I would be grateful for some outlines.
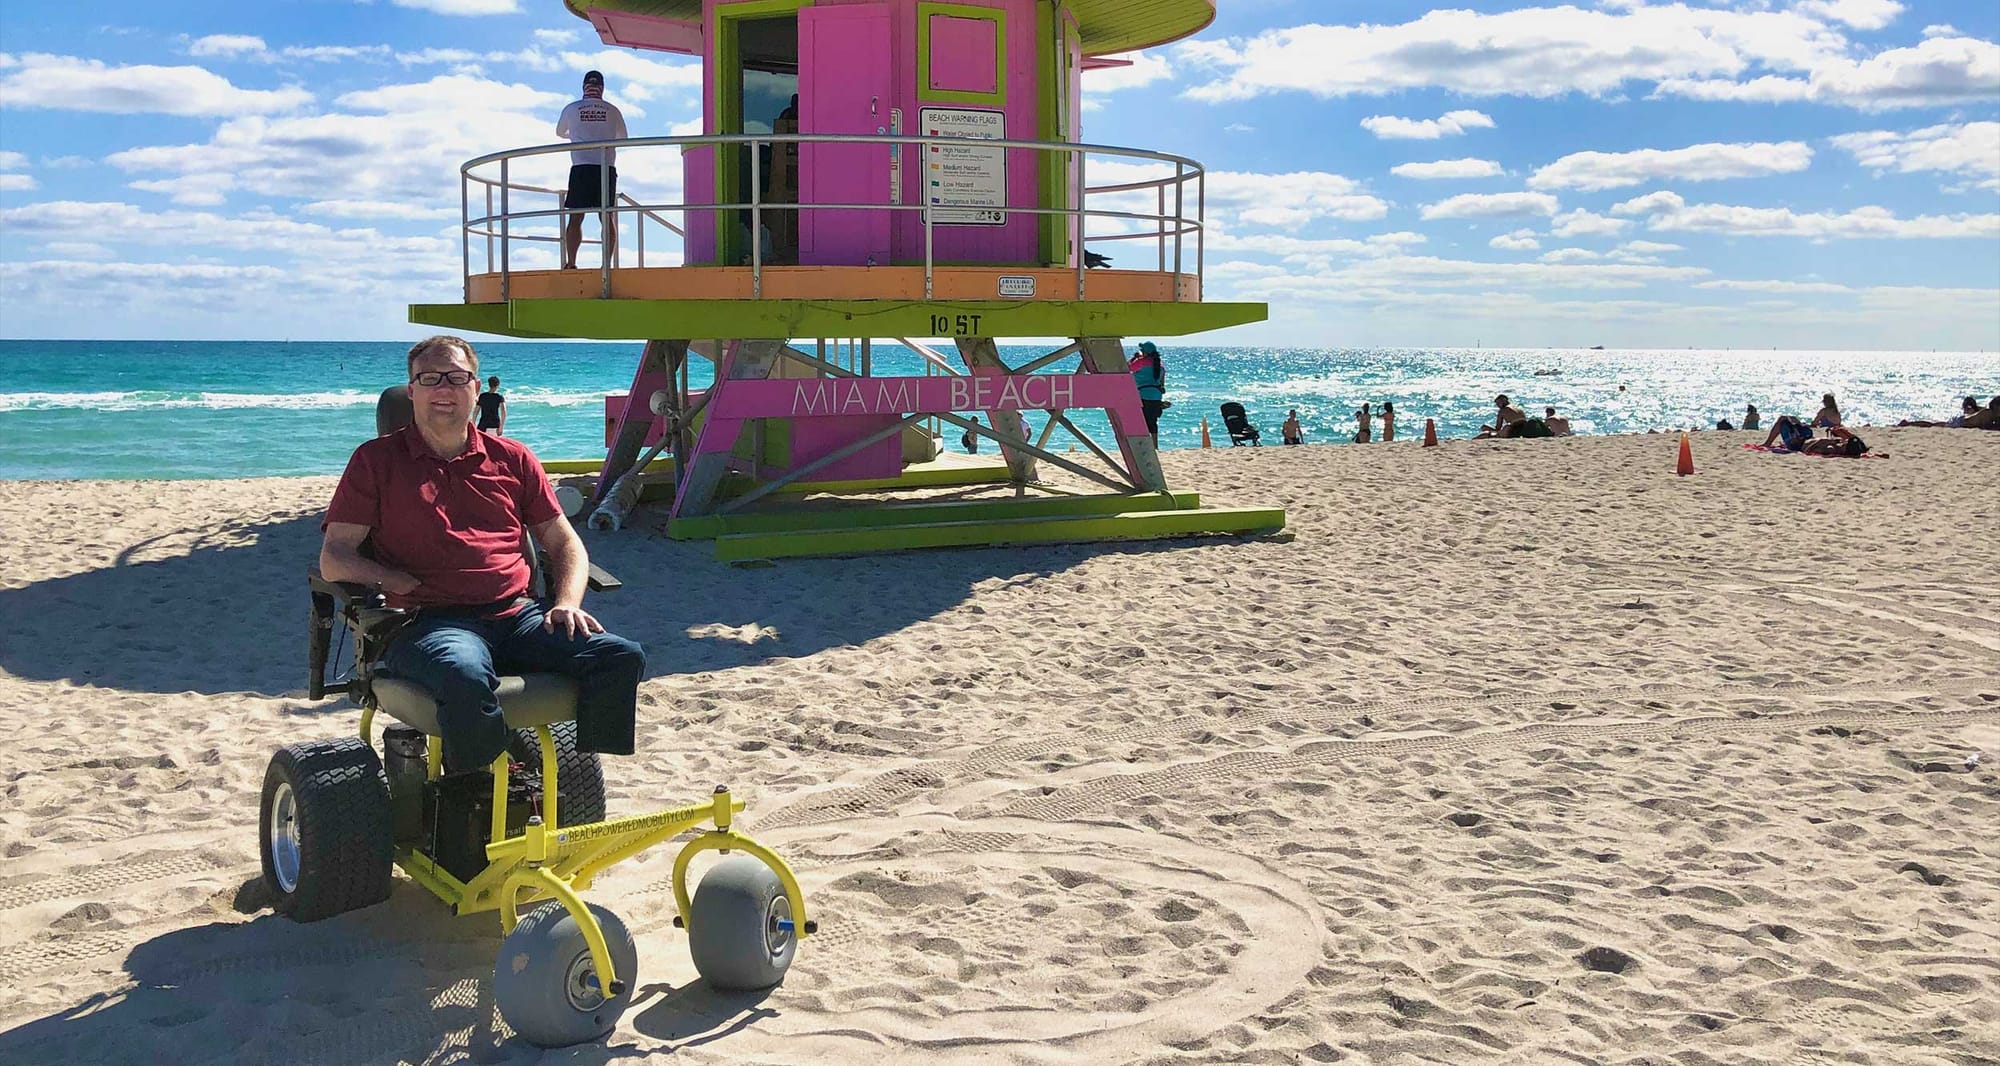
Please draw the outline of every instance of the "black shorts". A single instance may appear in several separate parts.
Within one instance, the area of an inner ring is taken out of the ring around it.
[[[603,180],[600,175],[604,168],[595,164],[572,165],[569,176],[565,207],[571,209],[594,209],[608,206],[599,199]],[[611,202],[615,204],[617,195],[617,169],[612,165],[609,174],[609,193]]]

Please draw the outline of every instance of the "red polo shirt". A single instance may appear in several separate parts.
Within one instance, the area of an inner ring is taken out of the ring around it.
[[[389,596],[392,607],[504,605],[527,593],[532,570],[524,553],[523,532],[562,514],[545,472],[531,450],[516,441],[471,429],[467,451],[446,460],[431,453],[416,426],[363,443],[353,454],[329,506],[325,522],[368,526],[373,557],[384,565],[407,572],[421,583],[410,597]]]

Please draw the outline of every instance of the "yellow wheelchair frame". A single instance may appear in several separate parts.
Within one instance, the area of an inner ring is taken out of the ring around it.
[[[689,928],[694,918],[686,877],[692,858],[705,851],[742,852],[761,860],[777,876],[789,906],[792,935],[801,942],[817,928],[808,917],[803,894],[791,869],[776,853],[732,828],[733,816],[745,806],[720,785],[709,800],[656,812],[571,827],[558,824],[556,808],[558,754],[548,725],[533,726],[540,747],[544,814],[530,819],[521,835],[509,836],[507,823],[509,755],[503,753],[492,765],[492,822],[486,851],[488,866],[465,883],[417,849],[398,845],[394,863],[460,915],[498,910],[503,934],[513,933],[523,904],[552,899],[559,901],[583,934],[605,994],[614,997],[625,992],[625,977],[616,973],[602,928],[578,893],[589,889],[596,875],[611,866],[710,820],[714,825],[683,845],[673,864],[672,886],[679,928]],[[427,776],[433,782],[442,775],[443,751],[441,738],[427,735]],[[373,726],[376,709],[371,703],[363,708],[359,732],[363,743],[374,749]]]

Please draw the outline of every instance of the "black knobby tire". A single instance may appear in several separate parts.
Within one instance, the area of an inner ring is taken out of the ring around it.
[[[597,753],[577,751],[577,725],[573,720],[550,725],[557,756],[558,792],[556,812],[559,827],[585,825],[603,821],[606,813],[606,795],[601,762]],[[534,729],[518,729],[510,737],[508,749],[513,759],[538,772],[541,765],[540,747]]]
[[[748,991],[768,988],[781,982],[796,954],[796,934],[776,928],[777,920],[791,920],[789,902],[776,875],[762,861],[750,856],[735,856],[716,865],[700,880],[692,900],[688,925],[690,951],[696,969],[711,986],[723,991]]]
[[[267,768],[260,806],[260,852],[264,880],[278,912],[305,923],[382,902],[390,894],[393,834],[388,787],[383,765],[373,749],[358,737],[293,744],[276,752]],[[288,807],[274,820],[274,807]]]
[[[559,902],[547,902],[524,917],[503,941],[495,971],[494,1000],[502,1018],[520,1037],[542,1047],[561,1047],[601,1038],[613,1029],[637,989],[636,944],[623,922],[612,912],[595,904],[585,904],[600,925],[621,989],[617,995],[605,995],[606,990],[594,984],[598,976],[580,926]]]

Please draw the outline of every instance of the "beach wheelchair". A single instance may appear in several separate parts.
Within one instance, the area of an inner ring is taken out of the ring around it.
[[[461,915],[497,911],[504,936],[494,976],[494,1001],[507,1025],[531,1043],[553,1048],[601,1038],[613,1028],[637,989],[635,940],[615,913],[580,898],[598,874],[617,862],[693,829],[671,867],[676,926],[686,930],[695,967],[707,984],[725,991],[756,991],[782,982],[802,938],[814,931],[797,880],[780,856],[731,827],[744,805],[721,786],[707,799],[652,813],[607,820],[600,757],[576,750],[576,684],[557,674],[502,677],[498,693],[506,723],[515,731],[508,748],[486,771],[445,776],[435,699],[419,685],[377,673],[379,660],[412,613],[388,607],[377,589],[323,580],[316,571],[310,576],[309,698],[346,695],[362,708],[358,735],[286,746],[272,756],[263,783],[259,822],[263,877],[278,912],[306,923],[382,902],[389,896],[393,864]],[[327,664],[337,627],[353,638],[354,666],[342,689],[329,690]],[[691,896],[686,885],[691,861],[705,850],[736,854],[711,867]],[[400,724],[385,728],[378,753],[373,728],[379,711]]]

